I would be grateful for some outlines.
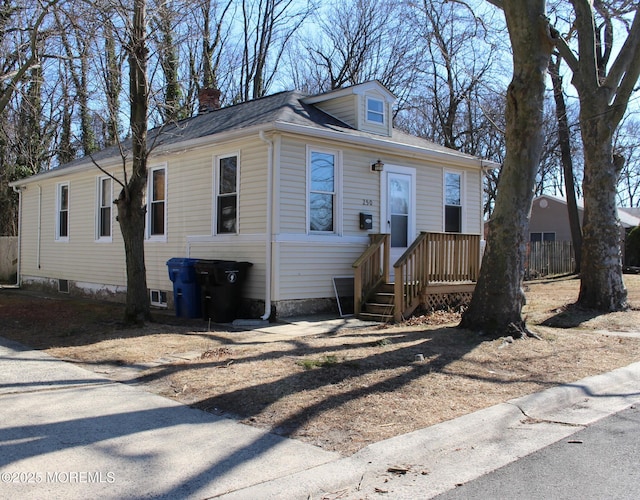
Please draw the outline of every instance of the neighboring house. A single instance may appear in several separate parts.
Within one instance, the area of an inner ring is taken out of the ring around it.
[[[155,145],[148,162],[147,217],[145,250],[148,286],[155,306],[172,306],[172,286],[165,263],[173,257],[238,260],[252,262],[244,295],[255,305],[250,315],[267,317],[275,311],[280,316],[313,312],[335,307],[334,276],[354,276],[352,265],[365,250],[373,233],[390,233],[392,263],[422,231],[483,234],[483,170],[489,163],[396,130],[392,124],[393,94],[375,81],[310,97],[292,90],[221,109],[216,103],[216,96],[202,92],[201,114],[150,132],[149,143]],[[116,178],[122,179],[122,159],[115,147],[12,184],[20,193],[20,245],[19,278],[22,286],[43,286],[109,297],[121,296],[126,288],[124,248],[112,201],[118,196],[119,184],[95,167],[94,161]]]
[[[529,241],[534,242],[545,241],[568,242],[572,240],[568,216],[566,200],[547,195],[542,195],[534,198],[532,206],[529,229]],[[621,249],[623,253],[623,263],[624,259],[626,235],[632,228],[640,225],[640,214],[637,209],[618,207],[618,216],[620,224]],[[579,201],[578,214],[581,225],[583,221],[584,209]]]
[[[571,241],[571,233],[569,223],[566,200],[548,195],[542,195],[534,198],[532,206],[529,228],[529,241]],[[624,237],[626,230],[640,225],[640,213],[633,215],[634,209],[618,207],[618,215],[621,225],[621,235],[624,242]],[[579,201],[578,208],[578,213],[580,222],[582,225],[584,209]]]

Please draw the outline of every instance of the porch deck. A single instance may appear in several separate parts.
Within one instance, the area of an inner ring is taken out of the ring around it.
[[[434,308],[444,305],[468,300],[473,292],[479,273],[481,259],[480,248],[480,235],[453,233],[422,232],[402,256],[393,265],[393,280],[389,261],[390,249],[390,236],[386,234],[371,234],[371,244],[354,264],[354,311],[357,316],[382,321],[400,321],[408,316],[418,307]]]

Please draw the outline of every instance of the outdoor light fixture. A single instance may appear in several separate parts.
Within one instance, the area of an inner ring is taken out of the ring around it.
[[[383,164],[379,158],[376,162],[371,165],[371,170],[374,171],[378,172],[383,171],[384,163]]]

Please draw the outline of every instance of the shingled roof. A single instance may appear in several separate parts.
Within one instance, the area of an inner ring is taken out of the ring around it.
[[[271,124],[276,128],[278,124],[297,127],[309,134],[322,131],[344,134],[345,140],[352,138],[372,139],[388,146],[401,145],[419,148],[424,151],[435,151],[459,158],[473,158],[473,157],[421,138],[407,134],[394,128],[392,137],[385,137],[355,129],[311,104],[303,102],[308,95],[298,91],[285,91],[276,94],[199,114],[193,117],[170,123],[151,129],[148,134],[148,143],[155,150],[169,149],[180,144],[217,135],[237,132]],[[120,146],[126,152],[130,151],[132,141],[128,140],[119,145],[115,145],[60,166],[28,178],[39,177],[45,175],[55,175],[71,167],[83,168],[121,157]],[[25,179],[15,183],[24,183]]]
[[[351,127],[312,105],[306,104],[301,100],[307,95],[297,91],[285,91],[258,99],[222,108],[151,129],[148,134],[148,143],[154,147],[167,146],[231,131],[236,131],[270,123],[283,122],[324,129],[342,130],[346,132],[353,131]],[[92,154],[91,158],[97,162],[120,155],[119,146],[112,146]],[[87,157],[76,159],[59,167],[61,169],[87,163]],[[125,151],[129,151],[132,141],[128,140],[121,144]]]

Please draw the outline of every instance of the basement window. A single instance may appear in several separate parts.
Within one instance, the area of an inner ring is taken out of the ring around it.
[[[167,292],[159,290],[150,290],[150,301],[152,306],[167,308]]]
[[[59,279],[58,282],[58,291],[61,293],[69,293],[69,285],[68,280],[64,279]]]

